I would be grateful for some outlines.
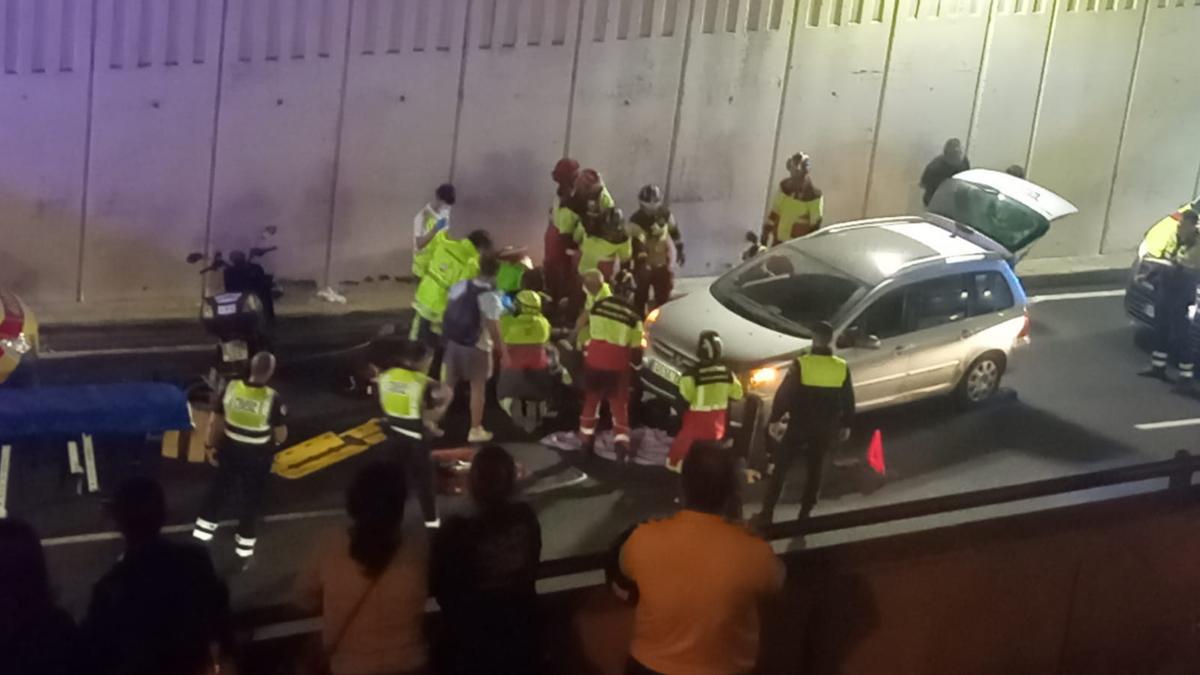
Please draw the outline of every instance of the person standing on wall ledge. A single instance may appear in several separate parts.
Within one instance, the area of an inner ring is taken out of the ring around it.
[[[820,228],[823,220],[823,192],[814,186],[810,172],[811,160],[806,153],[800,152],[791,156],[787,161],[788,177],[781,182],[762,230],[761,243],[766,246],[772,246],[810,233]]]
[[[679,228],[670,209],[663,204],[663,192],[657,185],[649,184],[639,190],[639,209],[629,217],[630,234],[633,238],[633,249],[635,264],[634,272],[637,283],[637,295],[634,307],[641,313],[645,313],[652,289],[655,297],[654,306],[662,305],[669,299],[674,285],[674,272],[676,265],[685,265],[684,246]]]
[[[928,206],[938,187],[946,180],[958,173],[970,169],[969,159],[965,155],[961,141],[957,138],[950,138],[945,142],[942,154],[930,161],[922,174],[920,181],[920,186],[923,190],[923,205]]]
[[[761,532],[772,523],[775,509],[791,466],[798,456],[803,456],[806,464],[806,477],[799,516],[804,518],[812,511],[818,499],[827,458],[839,442],[849,438],[849,424],[855,409],[855,401],[850,371],[845,360],[834,355],[832,349],[833,328],[828,322],[820,322],[812,328],[812,347],[795,360],[775,396],[769,418],[772,436],[778,440],[772,453],[773,469],[770,473],[761,511],[753,522]],[[779,425],[785,425],[786,429],[779,435]]]
[[[276,369],[276,359],[270,352],[257,352],[251,360],[249,377],[246,381],[234,380],[229,383],[217,411],[220,422],[212,424],[209,439],[210,459],[216,462],[217,470],[194,526],[193,537],[204,543],[211,542],[217,531],[222,508],[232,490],[241,489],[242,504],[235,539],[235,553],[247,563],[255,552],[257,522],[263,503],[276,449],[287,439],[286,415],[287,409],[278,393],[268,385]],[[218,442],[217,433],[223,426],[224,433]]]
[[[575,246],[575,231],[580,222],[580,217],[571,207],[580,168],[578,161],[568,158],[563,158],[557,162],[551,174],[556,187],[555,197],[549,213],[549,221],[544,237],[544,254],[543,265],[546,291],[555,302],[569,296],[572,290],[570,281],[574,274],[569,253]]]
[[[434,200],[426,204],[413,218],[413,254],[412,273],[419,281],[424,275],[431,257],[435,240],[447,238],[448,234],[451,209],[456,202],[456,190],[453,184],[441,184],[436,190]]]

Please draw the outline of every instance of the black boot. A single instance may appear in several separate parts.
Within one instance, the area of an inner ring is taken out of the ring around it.
[[[1151,367],[1138,373],[1139,376],[1149,378],[1158,379],[1165,382],[1169,381],[1166,368],[1162,366],[1151,366]]]

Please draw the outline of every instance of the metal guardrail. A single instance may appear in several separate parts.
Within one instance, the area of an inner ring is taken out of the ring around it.
[[[1185,450],[1179,450],[1172,459],[1036,481],[841,512],[776,523],[766,533],[769,540],[789,539],[807,535],[882,524],[1028,500],[1058,496],[1075,492],[1158,479],[1168,479],[1167,492],[1185,496],[1189,494],[1193,476],[1200,468],[1200,456],[1193,456]],[[603,571],[608,559],[607,553],[602,552],[568,557],[542,562],[538,575],[539,580]],[[247,628],[259,628],[265,624],[311,618],[293,611],[277,607],[240,613],[238,624]]]

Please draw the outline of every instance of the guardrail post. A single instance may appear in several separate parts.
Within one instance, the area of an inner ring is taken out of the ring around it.
[[[1168,491],[1178,494],[1182,494],[1188,491],[1192,485],[1193,466],[1192,462],[1192,458],[1189,452],[1185,450],[1179,450],[1174,454],[1174,459],[1176,466],[1172,471],[1169,477],[1168,487]]]

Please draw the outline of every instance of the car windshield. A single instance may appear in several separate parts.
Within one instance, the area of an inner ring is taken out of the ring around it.
[[[967,225],[995,241],[1013,253],[1018,252],[1046,233],[1050,224],[1042,215],[991,187],[952,178],[939,187],[928,207],[929,211]]]
[[[784,245],[776,248],[749,261],[725,274],[714,283],[711,290],[715,298],[727,308],[742,317],[776,331],[799,337],[811,337],[811,326],[822,321],[832,321],[855,295],[866,290],[859,281],[803,253],[795,247]]]

